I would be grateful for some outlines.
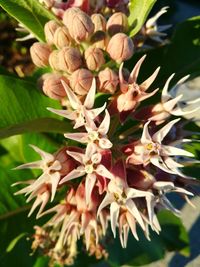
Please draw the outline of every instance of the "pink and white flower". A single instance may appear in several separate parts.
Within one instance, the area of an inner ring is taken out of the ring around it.
[[[180,119],[176,119],[171,121],[151,136],[148,130],[149,120],[144,126],[143,131],[141,139],[133,144],[134,148],[133,147],[134,152],[127,158],[127,162],[135,165],[142,164],[145,166],[151,163],[162,170],[168,173],[177,174],[181,176],[185,176],[177,169],[184,166],[175,161],[172,157],[177,156],[184,156],[193,157],[193,154],[185,150],[178,148],[174,146],[166,145],[162,144],[162,142],[165,137],[171,129]]]
[[[85,125],[86,122],[85,117],[86,115],[93,120],[105,109],[106,103],[101,107],[100,108],[92,109],[94,105],[96,89],[96,82],[94,78],[92,84],[92,85],[87,95],[83,104],[82,103],[80,99],[76,95],[64,81],[62,81],[62,83],[66,92],[71,106],[73,110],[59,110],[51,108],[48,108],[48,110],[75,122],[74,129],[78,128]]]

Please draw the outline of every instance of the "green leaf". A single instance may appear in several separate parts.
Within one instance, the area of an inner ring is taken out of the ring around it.
[[[146,19],[153,6],[157,0],[131,0],[129,10],[130,8],[130,14],[128,18],[128,20],[130,27],[130,34],[129,34],[131,37],[135,35],[142,27],[145,22]]]
[[[4,9],[12,16],[26,27],[37,39],[41,41],[45,41],[44,32],[43,28],[46,22],[52,19],[55,19],[55,16],[49,11],[40,4],[39,1],[33,0],[0,0],[0,6]]]
[[[11,241],[6,250],[6,252],[11,252],[14,248],[20,239],[22,239],[25,235],[26,237],[27,233],[22,233],[20,234],[15,238]]]
[[[37,259],[33,267],[48,267],[49,265],[49,258],[47,257],[41,257],[37,258]]]
[[[53,132],[62,133],[72,130],[71,124],[67,122],[61,121],[61,117],[58,116],[50,112],[46,109],[48,107],[61,108],[58,101],[52,100],[40,94],[38,90],[35,89],[35,84],[29,81],[21,80],[16,78],[0,75],[0,138],[4,138],[9,136],[18,134],[26,132]]]

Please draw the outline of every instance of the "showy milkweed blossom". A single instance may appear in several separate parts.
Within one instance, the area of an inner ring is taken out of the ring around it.
[[[184,174],[184,167],[187,163],[186,158],[191,162],[195,162],[193,154],[185,149],[184,142],[191,142],[189,136],[192,132],[181,129],[181,116],[194,111],[190,102],[186,103],[187,111],[181,108],[181,96],[173,96],[174,88],[187,80],[189,76],[183,77],[175,86],[173,80],[174,74],[169,77],[160,88],[154,87],[154,83],[159,75],[160,67],[155,68],[149,77],[140,82],[139,77],[148,56],[144,55],[131,67],[127,64],[128,68],[132,69],[131,74],[125,67],[124,62],[131,58],[139,46],[133,37],[128,36],[129,28],[127,15],[128,1],[103,1],[99,3],[98,10],[102,14],[96,14],[93,1],[69,1],[65,3],[58,1],[41,1],[58,13],[58,21],[49,21],[45,26],[46,44],[38,42],[31,47],[31,55],[34,63],[40,67],[49,67],[52,72],[42,76],[40,80],[40,90],[49,97],[59,101],[63,109],[46,108],[61,118],[71,127],[71,131],[64,134],[63,145],[59,150],[52,154],[32,145],[33,150],[40,155],[41,160],[16,167],[17,170],[28,168],[41,169],[41,175],[25,182],[19,182],[14,185],[25,183],[28,185],[15,193],[28,195],[27,202],[34,200],[29,216],[37,210],[37,218],[48,216],[53,216],[41,227],[37,226],[32,247],[35,250],[39,248],[55,262],[62,264],[72,264],[77,254],[77,240],[82,239],[88,253],[99,258],[108,256],[104,241],[109,232],[110,225],[114,239],[119,237],[122,247],[126,248],[129,235],[133,235],[136,240],[140,241],[137,231],[137,225],[142,229],[147,239],[151,239],[150,229],[158,234],[162,230],[157,215],[159,211],[165,209],[169,210],[177,215],[179,212],[173,205],[167,197],[168,192],[177,193],[190,202],[189,198],[193,193],[190,187],[196,180]],[[157,15],[147,21],[144,27],[147,35],[154,40],[162,43],[163,32],[168,26],[157,27],[156,21],[167,9],[163,8]],[[103,9],[103,4],[107,3],[107,9]],[[168,90],[172,81],[173,89]],[[47,205],[51,201],[51,208]],[[116,9],[119,12],[113,15]],[[159,88],[161,93],[159,97]]]

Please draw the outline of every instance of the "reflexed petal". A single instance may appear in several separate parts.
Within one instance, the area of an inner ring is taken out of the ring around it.
[[[160,169],[168,173],[172,174],[176,174],[177,173],[168,168],[165,164],[161,159],[162,158],[155,157],[151,157],[150,160],[151,163]]]
[[[136,83],[140,69],[142,64],[146,57],[146,55],[144,55],[136,64],[130,75],[129,79],[128,83],[129,81],[129,85],[131,83]]]
[[[156,89],[150,93],[141,93],[143,94],[139,97],[138,101],[145,101],[143,100],[147,99],[152,96],[157,92],[158,92],[159,88]]]
[[[99,207],[97,212],[97,216],[99,216],[100,213],[102,209],[103,209],[107,206],[109,205],[114,201],[115,201],[113,194],[107,193],[103,200],[102,201]]]
[[[93,120],[94,119],[105,109],[106,105],[106,103],[103,103],[105,104],[101,107],[94,109],[86,111],[86,113],[88,114],[88,118],[89,117]]]
[[[173,156],[183,156],[194,157],[194,155],[192,153],[180,148],[175,147],[166,145],[162,145],[162,148],[166,154],[166,155]]]
[[[105,177],[109,179],[113,179],[114,177],[112,173],[108,170],[107,169],[105,166],[100,164],[100,165],[97,166],[96,170],[95,170],[98,175]]]
[[[158,67],[151,76],[147,79],[141,84],[140,85],[141,88],[145,91],[149,88],[156,78],[158,74],[159,70],[160,72],[160,67]]]
[[[92,157],[96,152],[97,151],[96,146],[94,143],[89,143],[86,148],[85,155],[85,161],[83,158],[83,162],[90,160],[91,160]]]
[[[85,173],[84,171],[81,171],[77,169],[73,170],[68,174],[68,175],[61,179],[61,180],[59,184],[62,184],[70,180],[83,176]]]
[[[184,189],[179,187],[174,187],[176,188],[172,191],[184,194],[191,196],[195,196],[194,195],[193,193],[188,191]]]
[[[105,112],[105,116],[99,127],[98,132],[102,135],[106,135],[108,133],[110,125],[110,116],[108,111],[106,109]]]
[[[30,169],[34,168],[32,169],[42,169],[43,161],[41,160],[33,162],[29,163],[26,163],[16,167],[17,168],[12,169],[14,170],[27,169],[31,168]]]
[[[173,77],[174,77],[175,73],[173,73],[168,79],[166,82],[162,91],[162,95],[161,97],[162,103],[164,103],[170,99],[171,97],[171,96],[168,92],[169,84]]]
[[[35,150],[41,157],[44,161],[45,159],[45,162],[50,162],[54,161],[54,157],[53,155],[42,150],[34,145],[30,145],[32,144],[28,145]]]
[[[96,88],[96,81],[94,77],[92,83],[92,84],[90,89],[87,94],[84,102],[84,106],[88,109],[91,109],[93,107],[95,98]]]
[[[92,191],[95,185],[96,181],[96,175],[94,174],[89,174],[86,176],[85,185],[85,189],[86,193],[85,191],[86,201],[86,205],[88,205],[91,200],[91,197]]]
[[[170,7],[166,6],[164,7],[152,17],[147,21],[145,26],[148,28],[150,28],[155,25],[156,22],[161,15],[167,12],[167,9]]]
[[[79,99],[78,98],[73,92],[67,84],[62,80],[61,81],[61,82],[66,92],[71,105],[74,110],[80,109],[78,108],[82,105]]]
[[[66,153],[77,161],[82,164],[84,164],[85,154],[72,151],[67,150],[66,152],[68,152]]]
[[[110,212],[111,228],[115,239],[116,235],[116,228],[119,215],[119,211],[120,209],[119,205],[115,202],[112,202],[110,206]]]
[[[170,100],[168,100],[168,101],[163,103],[163,106],[166,111],[171,112],[175,106],[179,101],[182,97],[182,95],[181,95],[177,96],[177,97]]]
[[[169,132],[174,125],[179,121],[180,121],[180,118],[176,119],[171,121],[163,127],[152,136],[153,141],[160,143],[161,143],[164,138]]]
[[[55,196],[58,185],[60,180],[60,176],[59,172],[56,172],[50,175],[51,177],[51,202],[52,202]]]
[[[141,197],[153,196],[153,194],[149,192],[135,189],[133,188],[127,188],[125,192],[127,196],[127,200],[128,199],[134,198]]]
[[[158,181],[153,184],[153,188],[157,189],[158,190],[170,191],[174,189],[175,187],[173,182],[159,181]]]
[[[99,146],[103,149],[108,149],[112,147],[113,146],[111,142],[110,143],[109,139],[105,138],[101,138],[99,141]]]
[[[145,226],[139,211],[138,210],[134,202],[132,201],[134,200],[128,199],[126,203],[126,206],[128,210],[134,217],[137,221],[143,230],[145,229]]]
[[[65,137],[69,139],[70,139],[83,143],[87,143],[88,141],[88,133],[67,133],[69,134],[64,134]]]
[[[70,120],[76,120],[77,116],[77,115],[76,111],[60,110],[55,109],[51,108],[47,108],[48,110],[58,115],[66,118]]]
[[[141,139],[141,143],[144,144],[148,144],[146,143],[152,142],[152,140],[148,130],[148,126],[150,122],[149,120],[148,122],[144,124],[143,131]]]
[[[133,235],[137,241],[139,240],[136,230],[136,223],[134,217],[128,212],[126,212],[126,217],[129,227],[130,225],[131,231]]]
[[[196,112],[200,109],[200,107],[196,107],[198,108],[195,108],[191,110],[187,110],[187,112],[185,109],[185,111],[180,108],[177,108],[171,111],[170,113],[175,116],[182,116],[190,114]]]

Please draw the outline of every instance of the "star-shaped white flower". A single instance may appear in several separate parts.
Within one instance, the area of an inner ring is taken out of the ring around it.
[[[67,138],[83,143],[88,144],[92,143],[95,144],[102,149],[108,149],[112,147],[112,144],[107,137],[107,134],[109,130],[110,124],[110,116],[107,110],[105,110],[105,116],[98,128],[91,118],[87,115],[86,116],[87,124],[85,125],[87,132],[73,133],[68,133],[64,135]]]
[[[86,199],[86,203],[88,204],[89,203],[92,191],[96,183],[97,178],[97,174],[98,175],[105,177],[112,180],[113,176],[111,172],[103,165],[101,163],[102,155],[96,150],[96,146],[92,143],[91,143],[87,146],[85,154],[76,152],[68,151],[67,152],[69,155],[81,164],[78,168],[73,170],[59,182],[62,184],[70,180],[86,175],[85,185],[86,193],[85,191]]]
[[[51,108],[48,108],[48,110],[75,122],[74,129],[78,128],[85,125],[86,122],[85,117],[86,113],[87,115],[92,120],[93,120],[105,109],[106,105],[106,103],[101,107],[100,108],[92,109],[94,105],[96,88],[96,82],[94,78],[90,89],[87,95],[83,104],[82,103],[81,101],[65,82],[63,80],[62,82],[69,100],[71,106],[73,110],[59,110]]]
[[[44,172],[36,180],[24,181],[13,184],[13,186],[18,184],[27,183],[28,183],[28,186],[22,189],[15,193],[16,194],[22,194],[29,195],[27,202],[31,201],[32,199],[36,197],[36,199],[29,214],[29,216],[30,216],[37,206],[41,205],[41,207],[37,215],[38,218],[40,215],[47,203],[51,195],[51,202],[54,199],[60,178],[61,176],[59,172],[61,169],[61,165],[59,161],[55,159],[53,155],[42,150],[35,146],[31,145],[32,148],[40,155],[42,159],[34,162],[24,164],[19,166],[15,168],[15,170],[24,169],[30,168],[30,169],[34,168],[35,169],[40,169]]]
[[[133,200],[135,198],[145,198],[147,202],[147,208],[150,213],[149,208],[150,199],[154,196],[149,192],[143,191],[128,187],[126,180],[126,176],[125,169],[123,163],[120,161],[114,165],[113,172],[115,173],[114,178],[110,181],[108,185],[108,189],[106,194],[98,209],[98,215],[102,209],[109,205],[110,205],[110,213],[111,227],[114,237],[116,237],[116,228],[118,221],[121,209],[126,210],[130,213],[139,224],[144,231],[145,227],[142,217],[138,208]],[[134,236],[137,236],[135,232],[132,227]],[[124,246],[124,241],[123,244]]]
[[[183,167],[182,165],[173,160],[172,156],[186,156],[191,157],[195,156],[191,153],[182,149],[178,148],[174,146],[167,145],[163,145],[162,142],[164,138],[168,133],[171,129],[180,119],[176,119],[171,121],[151,136],[150,135],[148,130],[149,120],[144,126],[142,136],[140,141],[137,143],[135,145],[133,154],[127,158],[127,162],[134,164],[142,164],[145,166],[150,163],[151,163],[162,170],[169,173],[177,174],[181,176],[185,176],[178,170],[179,167]]]

